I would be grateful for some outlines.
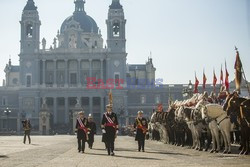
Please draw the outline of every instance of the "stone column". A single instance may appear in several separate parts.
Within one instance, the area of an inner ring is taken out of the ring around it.
[[[101,120],[102,119],[102,115],[103,115],[105,111],[104,104],[104,100],[105,98],[104,97],[100,97],[101,99],[100,98],[101,103],[100,107],[101,105],[100,115]]]
[[[40,110],[40,97],[35,97],[35,112],[37,115],[35,116],[40,116],[38,114]]]
[[[68,87],[68,60],[65,59],[65,85],[63,86]]]
[[[111,73],[110,60],[110,58],[107,58],[106,61],[106,79],[110,78],[111,75],[114,75],[112,74]],[[112,76],[111,78],[113,78]]]
[[[53,100],[53,123],[56,124],[57,122],[57,97],[54,97]]]
[[[67,124],[69,121],[69,110],[68,101],[68,97],[65,97],[65,123]]]
[[[18,113],[17,116],[17,134],[20,134],[21,128],[21,119],[20,121],[21,117],[20,119],[20,113]]]
[[[40,60],[38,59],[36,59],[36,64],[37,72],[36,77],[36,81],[35,85],[38,87],[40,84],[40,68],[41,70],[40,64]]]
[[[101,74],[100,79],[104,80],[102,79],[104,79],[103,72],[103,59],[99,60],[101,61]],[[103,80],[103,82],[104,82],[104,81]]]
[[[90,113],[93,117],[93,97],[89,97],[89,115]]]
[[[42,60],[42,76],[43,74],[42,80],[42,84],[45,88],[46,82],[45,84],[46,79],[45,78],[46,68],[45,64],[46,66],[46,60]]]
[[[56,59],[54,59],[54,72],[53,83],[53,87],[56,87],[57,85],[56,81],[57,81],[56,73],[57,69],[56,64]]]
[[[92,59],[89,59],[90,66],[89,71],[89,77],[93,77],[92,74]]]
[[[81,87],[81,70],[80,72],[81,68],[81,59],[78,59],[78,67],[77,71],[78,81],[78,87]]]
[[[125,112],[126,126],[130,125],[129,124],[129,119],[128,110],[127,105],[128,107],[127,100],[128,96],[126,96],[128,95],[124,96],[124,108]]]

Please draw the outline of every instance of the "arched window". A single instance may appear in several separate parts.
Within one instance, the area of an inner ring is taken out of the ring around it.
[[[112,29],[113,27],[113,36],[115,37],[119,37],[120,35],[120,26],[119,22],[116,22],[114,23]]]
[[[26,78],[26,87],[31,87],[32,82],[31,77],[31,75],[27,75]]]
[[[28,24],[26,28],[26,35],[28,38],[32,38],[33,34],[33,26],[30,24]]]

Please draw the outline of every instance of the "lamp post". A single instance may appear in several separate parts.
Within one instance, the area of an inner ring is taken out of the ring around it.
[[[8,119],[11,112],[11,110],[7,107],[4,111],[5,115],[6,113],[7,119],[7,127],[6,125],[8,131],[9,129],[9,120]]]
[[[182,94],[183,92],[183,98],[188,98],[186,97],[191,98],[193,94],[193,86],[191,82],[191,80],[189,80],[189,83],[187,88],[184,88]]]
[[[189,98],[191,98],[193,94],[193,83],[192,85],[191,80],[189,80],[188,88],[188,92]]]

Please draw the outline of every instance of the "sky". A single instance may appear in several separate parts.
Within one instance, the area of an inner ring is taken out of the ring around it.
[[[153,63],[156,68],[156,78],[162,78],[164,83],[171,84],[187,84],[191,79],[194,84],[194,72],[202,84],[203,68],[207,77],[207,83],[212,83],[213,73],[214,68],[219,81],[220,69],[223,63],[223,68],[226,60],[230,80],[234,80],[234,68],[235,54],[234,45],[238,47],[247,79],[250,80],[250,0],[120,0],[124,10],[127,21],[126,28],[127,50],[128,55],[127,59],[127,63],[132,64],[144,64],[152,52]],[[20,21],[22,12],[27,0],[1,0],[0,3],[0,54],[1,58],[0,69],[0,86],[5,77],[4,70],[10,56],[14,65],[19,65],[20,41]],[[53,39],[64,20],[74,12],[74,0],[34,0],[39,12],[41,23],[41,40],[44,36],[47,41],[47,46],[52,44]],[[88,15],[94,18],[98,26],[101,30],[103,38],[106,42],[106,34],[107,30],[105,22],[107,18],[108,10],[111,0],[86,0],[85,9]]]

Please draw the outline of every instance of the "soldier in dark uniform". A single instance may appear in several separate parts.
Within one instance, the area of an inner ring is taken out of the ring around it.
[[[31,144],[31,140],[30,135],[31,127],[30,120],[26,119],[27,120],[22,121],[24,132],[24,138],[23,142],[25,145],[26,141],[26,137],[28,136],[29,144]]]
[[[108,155],[114,156],[114,142],[116,137],[118,133],[118,120],[116,114],[112,112],[112,105],[108,104],[106,107],[106,110],[107,112],[103,114],[102,123],[101,128],[102,126],[102,133],[104,134],[103,136],[103,140],[106,144]]]
[[[84,113],[82,110],[80,113],[79,111],[79,116],[76,121],[76,127],[75,127],[77,132],[78,146],[78,151],[84,153],[85,149],[85,143],[88,139],[88,122],[87,118],[84,117]]]
[[[94,141],[94,136],[96,133],[96,125],[94,121],[93,123],[93,117],[90,115],[89,114],[88,121],[88,129],[89,127],[88,142],[89,148],[92,149]]]
[[[135,120],[134,126],[135,140],[138,141],[138,150],[140,153],[141,149],[143,153],[145,150],[145,137],[148,132],[148,124],[146,118],[143,118],[143,111],[138,111],[138,115],[136,119]]]

